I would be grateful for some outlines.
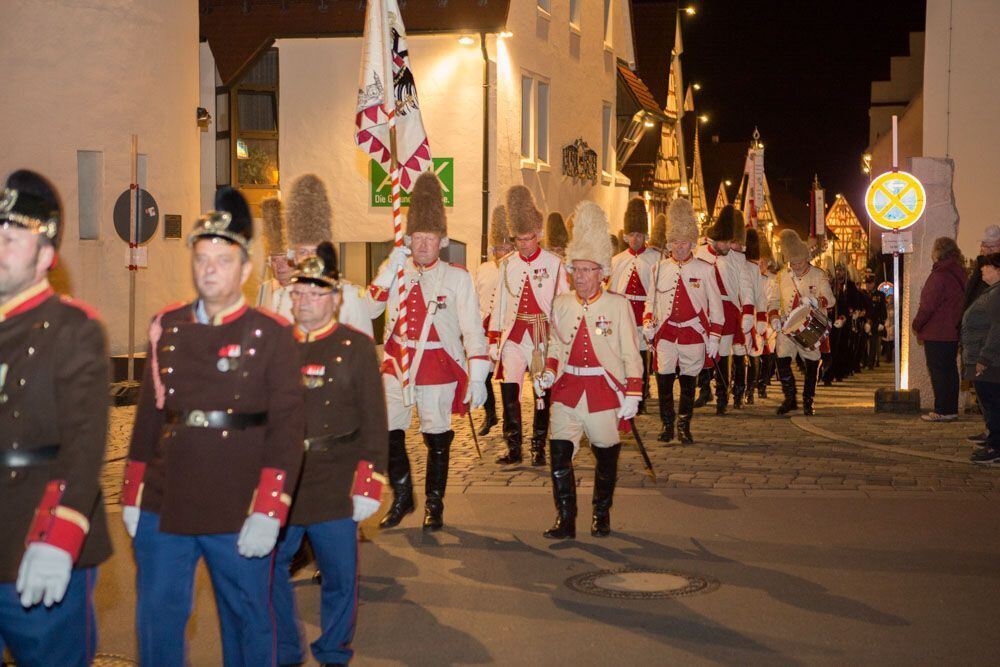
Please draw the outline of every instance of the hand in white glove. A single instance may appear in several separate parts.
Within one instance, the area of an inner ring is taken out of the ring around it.
[[[770,324],[772,331],[777,332],[782,331],[781,323],[778,318],[773,318],[770,322]]]
[[[762,336],[766,333],[768,325],[765,321],[756,321],[756,330],[757,334]]]
[[[497,362],[500,358],[500,354],[499,345],[495,343],[489,345],[489,356],[492,361]]]
[[[411,250],[405,246],[396,246],[391,252],[388,257],[387,264],[391,269],[393,273],[397,273],[399,269],[404,267],[406,260],[411,253]]]
[[[656,325],[654,321],[648,321],[643,324],[642,329],[643,335],[647,342],[652,342],[653,339],[657,331]]]
[[[352,495],[353,513],[352,517],[355,522],[359,523],[371,517],[380,507],[380,502],[370,497],[359,495]]]
[[[706,345],[706,353],[709,358],[714,358],[718,355],[719,347],[719,338],[716,336],[709,336]]]
[[[833,327],[838,328],[842,328],[846,320],[846,318],[842,316],[836,319],[833,324]]]
[[[627,420],[634,418],[638,412],[640,397],[636,396],[626,396],[622,405],[617,412],[617,418]]]
[[[753,314],[743,314],[742,319],[742,330],[744,334],[748,334],[753,328],[755,319]]]
[[[130,537],[134,538],[136,534],[141,511],[139,507],[135,506],[126,505],[122,507],[122,520],[125,526],[127,532]]]
[[[487,399],[487,388],[485,382],[472,381],[474,382],[470,382],[470,405],[471,409],[477,409],[483,406]]]
[[[541,375],[536,378],[533,383],[536,395],[541,396],[554,384],[555,378],[555,374],[550,370],[545,370]]]
[[[40,542],[28,544],[21,561],[16,582],[16,589],[19,594],[22,606],[27,609],[41,602],[47,607],[60,602],[64,596],[71,576],[72,558],[69,553],[60,548]]]
[[[239,554],[247,558],[256,558],[263,557],[271,553],[276,543],[280,529],[280,520],[270,517],[260,512],[254,512],[248,516],[243,525],[238,538],[237,547]]]

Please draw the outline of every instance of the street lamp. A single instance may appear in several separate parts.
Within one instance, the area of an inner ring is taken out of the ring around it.
[[[707,124],[709,120],[709,116],[706,114],[702,114],[698,116],[699,121],[704,124]]]
[[[458,39],[458,43],[464,46],[469,46],[475,43],[475,40],[471,36],[467,35],[463,35]]]
[[[693,85],[692,86],[695,91],[700,91],[702,86],[698,83],[693,83]]]
[[[684,12],[689,16],[694,16],[696,13],[696,8],[693,6],[689,6],[685,8],[684,7]]]

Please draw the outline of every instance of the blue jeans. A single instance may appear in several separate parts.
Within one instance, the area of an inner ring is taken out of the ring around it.
[[[70,667],[85,667],[91,663],[95,654],[97,641],[96,622],[93,601],[93,592],[97,574],[96,568],[74,569],[63,601],[48,608],[40,603],[28,609],[22,607],[14,582],[0,584],[0,656],[6,645],[19,666],[28,667],[55,665]]]
[[[357,605],[357,525],[350,517],[305,526],[295,525],[288,526],[276,549],[276,573],[272,587],[272,598],[278,625],[278,664],[295,664],[305,661],[302,626],[297,611],[289,573],[291,561],[301,544],[304,535],[308,534],[322,577],[320,618],[322,634],[311,646],[313,655],[319,663],[347,663],[354,654],[350,646],[354,633]]]
[[[219,616],[224,667],[264,667],[275,664],[275,626],[270,600],[270,582],[274,560],[273,554],[263,558],[245,558],[237,552],[238,533],[199,535],[185,535],[162,532],[159,527],[159,515],[142,511],[133,545],[137,569],[137,631],[141,666],[183,667],[186,663],[185,629],[192,610],[195,569],[199,560],[204,556],[211,579]]]
[[[996,449],[1000,449],[1000,383],[980,381],[974,381],[974,385],[989,434],[986,445]]]

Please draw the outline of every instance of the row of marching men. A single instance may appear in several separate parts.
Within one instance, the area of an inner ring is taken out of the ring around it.
[[[574,239],[566,246],[566,263],[536,249],[542,217],[526,187],[511,188],[504,204],[519,251],[509,256],[490,322],[484,330],[476,287],[466,270],[439,260],[449,238],[440,184],[434,174],[422,174],[413,187],[403,246],[395,250],[364,289],[341,279],[331,238],[332,210],[320,179],[304,176],[292,185],[287,208],[288,244],[281,241],[281,206],[265,205],[274,281],[264,287],[260,298],[279,308],[286,301],[294,326],[280,315],[246,304],[242,289],[252,273],[253,218],[240,193],[224,187],[188,236],[195,299],[163,308],[150,322],[148,352],[121,490],[121,517],[136,560],[136,627],[141,664],[182,666],[186,661],[185,629],[192,610],[196,563],[204,559],[216,597],[224,665],[301,664],[305,654],[288,568],[302,540],[308,535],[322,575],[321,633],[310,649],[322,665],[349,662],[357,602],[357,525],[378,510],[386,473],[394,499],[381,525],[394,526],[416,508],[405,435],[415,411],[427,456],[423,528],[441,529],[454,415],[484,405],[491,370],[505,381],[531,370],[541,410],[552,409],[550,454],[558,517],[546,537],[575,537],[576,502],[572,458],[586,435],[598,460],[592,529],[595,536],[609,535],[621,426],[636,414],[642,395],[642,362],[633,311],[626,298],[603,289],[613,260],[607,218],[599,205],[584,201],[576,210]],[[98,639],[92,599],[98,566],[112,552],[99,481],[107,431],[108,359],[104,330],[97,314],[86,305],[54,293],[48,281],[65,223],[57,189],[38,173],[20,171],[7,178],[0,202],[0,619],[0,644],[22,665],[86,665],[94,658]],[[370,319],[387,313],[383,358],[376,356]]]

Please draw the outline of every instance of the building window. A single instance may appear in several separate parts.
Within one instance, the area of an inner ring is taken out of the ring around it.
[[[78,150],[77,155],[78,177],[78,204],[79,238],[83,240],[94,240],[99,239],[100,223],[102,213],[104,177],[103,166],[103,151],[96,151]]]
[[[521,81],[521,159],[528,162],[549,163],[549,124],[550,86],[548,81],[540,79],[530,74],[523,74]]]
[[[538,9],[547,13],[551,13],[551,4],[550,0],[537,0],[537,5]]]
[[[602,163],[602,170],[606,176],[610,176],[614,166],[612,158],[612,138],[611,134],[612,126],[612,104],[605,102],[602,111],[602,153],[601,157]]]
[[[610,45],[612,42],[612,0],[604,0],[603,13],[603,27],[604,41],[605,45]]]
[[[581,0],[570,0],[569,7],[569,21],[572,26],[579,28],[580,22],[580,4]]]
[[[217,185],[235,185],[241,188],[256,188],[275,189],[279,183],[278,154],[278,49],[269,49],[230,89],[223,88],[217,89]]]

